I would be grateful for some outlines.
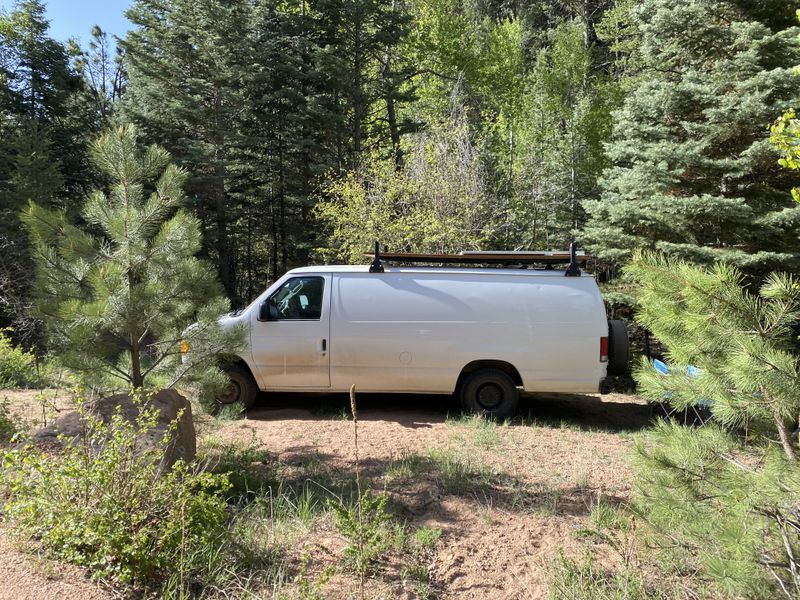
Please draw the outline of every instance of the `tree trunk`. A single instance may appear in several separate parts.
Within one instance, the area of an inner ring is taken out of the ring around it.
[[[141,367],[140,346],[136,332],[132,332],[130,336],[131,368],[131,383],[133,387],[138,389],[143,387],[143,376]]]
[[[215,189],[215,222],[218,263],[218,270],[221,283],[228,297],[232,299],[235,295],[235,280],[231,262],[230,242],[228,228],[228,212],[229,208],[225,191],[225,166],[219,163],[215,167],[218,181],[214,182]]]
[[[217,119],[216,127],[211,136],[211,141],[213,145],[213,164],[212,168],[214,176],[211,193],[214,200],[214,213],[219,277],[226,294],[231,299],[235,298],[236,293],[235,276],[232,260],[231,245],[228,228],[231,210],[226,193],[227,169],[226,163],[227,159],[225,133],[227,125],[221,120],[222,103],[221,94],[218,89],[214,97],[215,118]]]
[[[397,121],[395,102],[389,93],[385,99],[387,110],[387,117],[392,145],[394,161],[396,170],[401,170],[404,162],[399,129]]]
[[[402,169],[403,165],[403,153],[402,153],[400,132],[397,119],[395,100],[393,94],[394,88],[388,84],[386,87],[387,91],[384,98],[386,104],[387,118],[396,171]],[[383,69],[381,74],[385,81],[391,81],[392,73],[392,49],[390,44],[387,44],[385,48]],[[396,6],[395,0],[392,1],[392,10],[394,11]]]
[[[135,327],[134,330],[129,332],[129,336],[131,359],[131,383],[134,388],[143,388],[143,377],[141,365],[140,346],[141,333]],[[128,292],[129,300],[132,304],[133,291],[136,281],[133,269],[129,262],[127,273]],[[130,256],[130,247],[128,251]]]
[[[288,252],[287,243],[286,220],[286,212],[285,173],[283,140],[280,136],[278,140],[279,166],[279,216],[280,220],[278,230],[280,238],[279,240],[280,248],[280,263],[282,274],[287,271],[287,256]]]
[[[355,154],[359,155],[361,151],[362,133],[363,120],[366,111],[364,93],[362,86],[362,61],[361,18],[361,14],[355,14],[353,23],[354,35],[353,88],[353,149]]]
[[[271,220],[271,254],[270,277],[270,284],[278,279],[278,272],[279,258],[278,260],[279,243],[278,224],[275,205],[276,201],[274,190],[271,190],[270,212]]]
[[[773,410],[773,417],[780,439],[783,450],[788,460],[794,462],[797,460],[797,455],[796,450],[792,436],[788,426],[784,418],[775,410]]]

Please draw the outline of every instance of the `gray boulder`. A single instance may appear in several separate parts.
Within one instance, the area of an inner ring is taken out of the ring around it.
[[[144,407],[154,407],[157,411],[157,421],[155,427],[143,433],[136,442],[137,451],[141,452],[158,447],[168,432],[170,437],[160,464],[165,468],[169,468],[179,459],[189,462],[196,457],[196,435],[192,419],[191,406],[187,399],[172,389],[165,389],[153,394],[144,403]],[[64,441],[79,440],[85,435],[86,430],[85,415],[92,415],[109,424],[118,410],[123,419],[133,423],[139,415],[139,406],[129,394],[119,394],[85,403],[82,414],[76,410],[61,417],[51,425],[35,432],[32,436],[34,443],[47,446],[61,446]],[[171,424],[178,418],[179,412],[181,415],[174,430],[169,432]]]

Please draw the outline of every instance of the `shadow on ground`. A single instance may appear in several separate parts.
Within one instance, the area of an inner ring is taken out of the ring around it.
[[[521,396],[518,414],[511,421],[511,425],[526,426],[565,427],[588,431],[624,432],[635,431],[648,427],[652,417],[650,407],[633,396],[615,394],[608,396],[569,394],[525,394]],[[392,421],[410,428],[425,428],[462,413],[458,399],[451,395],[387,394],[358,394],[359,418],[366,421],[375,420]],[[295,417],[310,420],[344,419],[350,416],[350,398],[345,394],[272,393],[260,395],[257,405],[248,412],[248,419],[259,420],[283,419]]]
[[[415,454],[397,458],[364,458],[360,464],[360,474],[364,487],[389,493],[391,513],[404,518],[413,518],[424,514],[433,508],[440,519],[455,522],[463,517],[441,503],[445,497],[468,499],[477,511],[482,507],[496,508],[510,514],[532,513],[542,516],[569,516],[578,517],[588,515],[597,499],[597,490],[587,485],[529,482],[509,473],[491,469],[467,454],[443,452]],[[331,499],[351,507],[356,501],[357,493],[355,465],[350,460],[342,461],[340,456],[321,451],[313,445],[301,444],[284,449],[280,458],[268,451],[231,444],[206,448],[202,455],[206,470],[228,474],[232,487],[228,492],[230,501],[235,504],[244,504],[267,497],[271,502],[282,498],[297,507],[305,501],[317,512],[324,510]],[[604,495],[607,502],[620,503],[622,499]]]

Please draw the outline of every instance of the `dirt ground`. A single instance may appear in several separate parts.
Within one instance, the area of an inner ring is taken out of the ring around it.
[[[359,396],[359,449],[364,477],[374,489],[381,486],[391,491],[393,509],[411,530],[424,525],[441,529],[442,534],[427,558],[431,589],[441,599],[484,598],[548,598],[548,571],[558,551],[579,558],[586,544],[595,544],[603,562],[612,567],[619,560],[610,547],[603,548],[581,535],[581,530],[590,526],[590,510],[601,499],[612,504],[625,502],[630,496],[632,474],[626,463],[633,433],[649,425],[649,406],[635,396],[615,394],[603,396],[525,395],[521,401],[519,418],[490,428],[458,416],[458,406],[449,396]],[[244,419],[215,424],[208,416],[197,419],[201,451],[204,443],[246,443],[260,448],[286,472],[313,464],[321,471],[351,474],[354,468],[353,423],[346,418],[346,396],[274,395],[261,401]],[[109,592],[86,581],[79,570],[57,568],[45,571],[4,541],[0,545],[0,598],[105,598]],[[485,470],[485,485],[464,488],[460,494],[444,493],[422,475],[397,482],[388,480],[386,473],[405,457],[428,456],[437,452],[453,452]],[[43,414],[36,392],[0,392],[0,399],[8,398],[13,414],[33,422]],[[384,597],[416,598],[397,580],[374,592]],[[335,554],[336,539],[305,539],[304,547],[324,547]],[[69,397],[55,399],[54,406],[62,410],[69,406]],[[345,597],[350,593],[333,585],[331,595]]]

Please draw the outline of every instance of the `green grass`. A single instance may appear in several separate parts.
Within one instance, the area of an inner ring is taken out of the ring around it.
[[[414,532],[414,540],[421,548],[429,548],[435,545],[442,535],[442,529],[425,526],[421,526]]]
[[[503,445],[499,431],[499,427],[508,427],[509,421],[504,421],[500,426],[498,423],[483,416],[468,414],[462,414],[455,417],[448,415],[446,422],[451,426],[466,428],[470,434],[470,440],[472,444],[486,450],[494,450]]]
[[[449,447],[444,449],[433,449],[428,451],[426,455],[411,453],[405,454],[391,461],[385,472],[385,476],[388,481],[405,480],[427,474],[434,478],[435,482],[442,492],[457,495],[486,489],[490,487],[495,477],[487,466],[470,454],[466,449]]]
[[[421,474],[430,469],[430,460],[426,457],[416,453],[403,453],[391,461],[384,472],[385,477],[390,481],[401,479],[407,479]]]
[[[222,424],[243,419],[246,412],[244,405],[240,402],[234,402],[236,403],[220,405],[215,411],[214,415],[218,421]]]
[[[205,441],[198,454],[199,461],[206,471],[213,473],[226,473],[232,486],[228,494],[229,500],[235,502],[248,497],[254,497],[277,484],[277,476],[272,455],[260,447],[252,438],[248,444],[225,443],[214,440]]]
[[[585,471],[580,471],[575,473],[574,478],[574,485],[577,491],[581,492],[585,492],[591,490],[591,477],[589,473]]]
[[[516,484],[511,487],[510,502],[511,509],[544,517],[550,517],[558,514],[559,506],[564,494],[563,490],[559,488],[553,488],[542,485]]]
[[[408,580],[418,582],[428,583],[430,580],[430,574],[426,566],[418,563],[401,568],[400,574],[401,580]]]
[[[612,505],[602,499],[593,505],[591,510],[590,517],[591,522],[598,528],[602,529],[625,530],[629,527],[628,517],[623,508]]]
[[[263,492],[253,499],[242,503],[235,508],[231,526],[244,554],[249,557],[267,557],[273,562],[285,553],[289,552],[301,537],[312,531],[319,522],[326,518],[328,512],[322,494],[318,493],[313,484],[309,483],[297,491],[281,484]]]
[[[553,600],[654,600],[671,598],[672,594],[648,587],[640,574],[630,568],[617,572],[610,572],[598,567],[587,552],[582,561],[577,561],[567,557],[562,554],[557,556],[554,562],[550,586],[550,595]]]
[[[431,450],[428,457],[432,465],[432,469],[436,475],[438,485],[444,493],[459,495],[469,492],[488,488],[491,483],[491,473],[485,465],[464,453],[450,448]]]

